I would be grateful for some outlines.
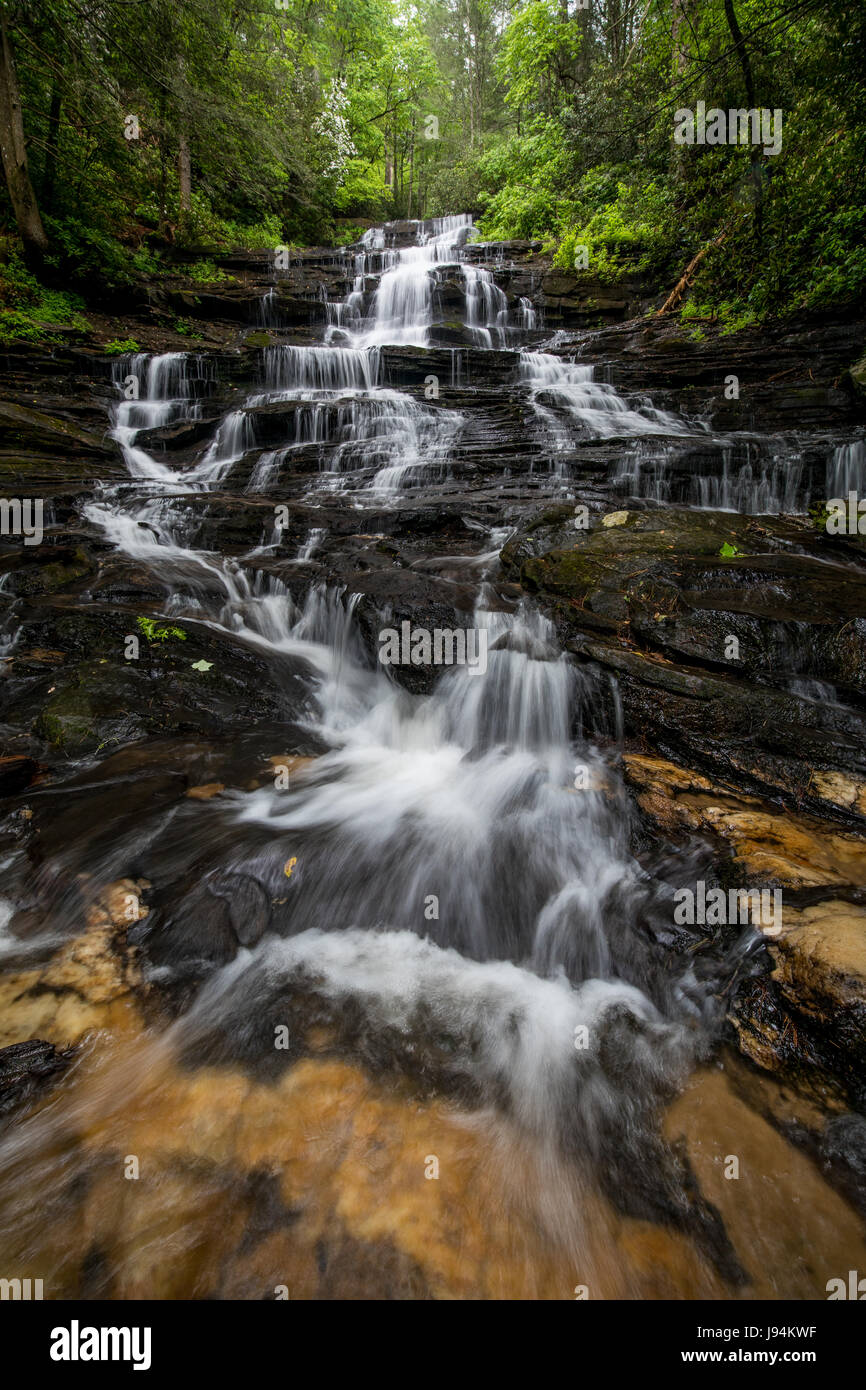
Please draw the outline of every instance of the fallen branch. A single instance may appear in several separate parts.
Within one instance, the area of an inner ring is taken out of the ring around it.
[[[726,229],[721,232],[709,243],[699,251],[689,264],[681,278],[676,285],[661,308],[657,312],[657,316],[665,314],[677,306],[684,292],[688,287],[697,267],[710,250],[721,244],[728,234]]]

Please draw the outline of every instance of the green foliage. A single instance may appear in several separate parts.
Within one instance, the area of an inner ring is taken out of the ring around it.
[[[76,294],[44,287],[24,266],[16,254],[7,244],[1,251],[8,258],[0,262],[0,343],[13,341],[57,343],[70,334],[88,333],[90,326],[82,311],[85,307],[82,299]]]
[[[522,236],[556,240],[556,265],[574,269],[576,248],[587,248],[588,273],[606,282],[640,272],[662,287],[673,284],[696,253],[725,231],[724,241],[706,254],[697,270],[684,315],[716,320],[726,334],[773,316],[866,295],[866,195],[862,151],[866,134],[866,66],[861,57],[866,39],[866,16],[835,0],[821,0],[792,17],[783,0],[737,0],[736,11],[747,44],[758,105],[783,111],[783,145],[778,155],[761,154],[753,167],[751,148],[735,146],[677,147],[672,140],[673,112],[680,104],[693,108],[698,99],[725,109],[745,106],[742,68],[722,0],[691,6],[683,56],[672,54],[669,8],[652,6],[622,47],[615,32],[586,21],[569,16],[547,0],[530,0],[518,9],[502,39],[497,64],[507,106],[515,110],[518,128],[494,139],[469,172],[477,179],[474,203],[483,207],[482,230],[489,237]]]
[[[809,508],[808,514],[814,526],[818,529],[824,531],[831,514],[828,509],[826,502],[813,503]]]
[[[716,303],[702,303],[693,296],[684,305],[680,314],[680,319],[684,326],[696,320],[710,320],[719,324],[721,334],[725,336],[754,325],[758,320],[758,313],[743,300],[738,298],[722,300]]]
[[[726,558],[737,557],[742,557],[745,553],[735,545],[728,542],[724,542],[719,551],[719,555]]]
[[[660,272],[669,264],[677,239],[670,188],[653,178],[644,183],[617,181],[614,196],[608,200],[606,190],[610,177],[609,171],[592,169],[579,186],[576,207],[585,213],[584,221],[564,234],[557,251],[555,264],[573,267],[577,247],[586,247],[588,272],[602,280],[615,280],[627,274],[648,271]]]
[[[772,315],[861,299],[866,293],[866,60],[866,10],[843,0],[734,0],[758,106],[783,110],[783,147],[773,156],[742,146],[677,146],[673,140],[674,111],[702,100],[725,110],[747,106],[742,56],[731,36],[726,0],[688,3],[674,52],[671,6],[601,0],[584,9],[550,0],[280,0],[280,7],[255,0],[150,0],[58,0],[50,9],[27,0],[6,10],[21,88],[31,177],[50,244],[47,279],[101,295],[168,272],[158,247],[174,244],[203,258],[191,277],[204,285],[224,279],[211,260],[222,251],[330,242],[342,220],[473,213],[484,237],[540,239],[562,268],[573,268],[576,248],[587,247],[589,273],[604,282],[639,274],[660,290],[674,284],[698,251],[718,241],[697,266],[689,302],[729,333]],[[44,335],[47,309],[72,329],[77,306],[14,298],[3,295],[5,337]],[[178,154],[189,151],[191,197],[182,199]],[[128,114],[139,120],[139,139],[124,138]]]
[[[563,22],[560,0],[527,0],[506,30],[497,61],[497,72],[506,84],[508,105],[518,108],[541,101],[550,113],[562,74],[576,59],[581,49],[583,36],[576,24]]]
[[[114,287],[129,286],[135,282],[137,269],[134,255],[113,235],[98,225],[89,225],[75,217],[57,219],[46,216],[45,225],[54,249],[49,257],[49,264],[55,268],[72,267],[76,282],[82,284],[101,279]]]
[[[208,260],[200,260],[192,263],[185,268],[185,277],[196,283],[205,284],[214,284],[234,282],[236,278],[225,272],[213,262]]]
[[[559,190],[567,185],[571,162],[562,144],[560,127],[555,120],[539,117],[526,134],[495,146],[478,161],[477,172],[481,187],[476,199],[484,211],[478,227],[486,238],[531,238],[559,232],[564,205],[563,196]]]
[[[108,355],[122,355],[130,352],[135,353],[140,352],[140,347],[137,341],[131,338],[125,339],[115,339],[104,345],[104,352]]]
[[[137,624],[150,644],[154,644],[174,640],[184,641],[188,638],[185,630],[176,626],[158,623],[154,620],[139,615],[136,620]]]

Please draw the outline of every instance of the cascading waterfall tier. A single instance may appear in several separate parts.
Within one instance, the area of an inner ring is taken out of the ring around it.
[[[345,1192],[349,1132],[368,1136],[359,1182],[378,1188],[380,1159],[410,1168],[413,1193],[452,1116],[461,1141],[482,1134],[480,1172],[510,1178],[540,1246],[514,1245],[522,1265],[560,1239],[568,1254],[565,1296],[585,1272],[587,1226],[613,1211],[600,1271],[643,1238],[669,1262],[675,1239],[688,1276],[705,1256],[708,1289],[743,1284],[721,1220],[691,1169],[661,1140],[661,1111],[719,1039],[729,993],[762,941],[748,924],[709,943],[704,927],[674,929],[672,880],[707,862],[703,849],[672,849],[664,866],[649,858],[619,772],[623,718],[615,679],[560,646],[556,626],[498,571],[499,553],[529,505],[562,499],[581,453],[620,497],[667,501],[690,460],[721,456],[715,473],[692,467],[690,504],[773,510],[801,502],[807,464],[792,450],[770,464],[750,439],[714,439],[701,424],[619,392],[589,362],[526,348],[478,365],[483,353],[525,344],[538,323],[530,300],[511,301],[497,282],[502,252],[465,251],[473,223],[463,216],[372,230],[332,262],[345,270],[346,299],[327,302],[324,341],[279,344],[244,359],[246,389],[218,380],[203,353],[129,354],[115,363],[112,424],[130,479],[101,485],[83,516],[115,550],[109,582],[146,596],[148,611],[210,639],[212,660],[188,665],[213,682],[239,669],[244,699],[254,679],[274,687],[267,730],[251,715],[238,755],[243,777],[212,781],[220,730],[186,767],[208,766],[191,795],[141,806],[134,829],[113,830],[81,874],[45,853],[45,879],[74,884],[77,912],[88,881],[122,881],[136,863],[157,865],[153,909],[130,932],[148,985],[169,984],[183,1000],[166,1032],[120,1029],[118,1073],[85,1052],[76,1064],[85,1089],[54,1096],[13,1139],[0,1139],[0,1175],[23,1195],[10,1220],[0,1206],[0,1237],[20,1223],[32,1250],[46,1190],[116,1196],[117,1156],[149,1136],[147,1122],[128,1139],[145,1087],[154,1131],[169,1131],[172,1184],[147,1181],[160,1226],[144,1221],[147,1260],[111,1207],[106,1252],[78,1211],[69,1226],[94,1279],[103,1265],[153,1268],[153,1249],[200,1251],[197,1175],[204,1172],[233,1221],[243,1209],[242,1279],[267,1251],[258,1223],[295,1221],[295,1204],[274,1195],[301,1174],[300,1226],[311,1228],[325,1147],[339,1155],[323,1232]],[[510,458],[479,466],[471,438],[473,391],[493,417],[518,421],[533,477],[509,476]],[[432,628],[453,657],[417,683],[380,660],[382,631],[404,627]],[[827,442],[827,495],[864,488],[866,444]],[[309,1111],[283,1082],[303,1074],[356,1079]],[[837,697],[832,686],[796,675],[809,666],[792,650],[788,686],[815,703]],[[298,1110],[303,1146],[287,1158],[275,1117]],[[446,295],[464,310],[451,338],[437,344],[437,315]],[[279,330],[277,295],[264,296],[259,321]],[[483,662],[454,658],[468,633]],[[428,361],[438,363],[437,394],[423,389]],[[193,1163],[183,1145],[186,1128],[202,1143]],[[188,756],[186,735],[170,741],[170,759]],[[339,1134],[318,1125],[331,1101]],[[411,1142],[392,1117],[412,1111]],[[512,374],[500,391],[488,383],[499,366]],[[291,1050],[274,1048],[277,1029],[291,1034]],[[351,1111],[353,1084],[370,1108]],[[629,533],[607,532],[613,550]]]
[[[505,982],[486,972],[494,961],[520,997],[518,1032],[528,1040],[556,993],[564,1019],[581,1015],[575,990],[590,990],[594,1010],[625,1006],[644,1028],[661,1029],[681,1062],[719,1013],[709,982],[698,984],[686,963],[679,972],[654,967],[636,922],[654,911],[655,890],[630,856],[628,815],[617,777],[583,730],[617,734],[609,690],[560,652],[552,624],[525,605],[509,615],[487,605],[486,574],[505,535],[487,538],[476,566],[477,604],[470,623],[484,636],[485,670],[446,670],[431,695],[410,697],[365,648],[353,615],[358,599],[324,583],[311,586],[300,604],[282,577],[188,545],[184,501],[174,496],[181,478],[137,448],[136,431],[195,416],[206,373],[196,357],[130,358],[117,368],[117,386],[131,371],[145,384],[138,402],[118,404],[113,424],[132,474],[157,494],[133,504],[119,493],[91,504],[88,514],[120,549],[157,570],[172,585],[165,615],[193,618],[268,657],[275,671],[302,671],[310,695],[301,720],[325,749],[312,775],[287,792],[264,789],[235,797],[233,814],[245,845],[259,841],[235,866],[279,902],[281,867],[290,851],[304,859],[287,929],[297,945],[277,955],[286,971],[308,957],[320,960],[326,990],[361,1000],[366,960],[411,971],[417,1000],[448,1019],[465,1007],[477,1007]],[[459,259],[472,222],[462,216],[416,226],[413,246],[390,246],[388,230],[367,233],[355,255],[353,286],[344,311],[329,311],[329,342],[271,347],[261,354],[261,386],[225,414],[210,444],[181,477],[187,493],[209,494],[255,446],[257,413],[292,405],[290,436],[276,448],[260,451],[247,490],[271,488],[299,451],[321,450],[325,465],[306,496],[362,478],[370,505],[447,466],[463,423],[459,413],[384,384],[382,348],[388,344],[425,348],[430,340],[436,275],[445,267],[464,278],[466,328],[481,349],[506,343],[509,304],[489,269]],[[526,349],[519,356],[517,388],[533,407],[540,432],[557,459],[582,440],[622,440],[647,448],[677,447],[696,427],[648,402],[628,403],[586,363]],[[546,1050],[535,1054],[527,1042],[519,1091],[537,1090],[539,1116],[544,1114]],[[289,562],[303,567],[329,543],[326,527],[316,526]],[[365,1002],[377,1019],[394,1015],[396,994],[384,988]],[[493,1057],[506,1050],[502,1020],[491,1016],[485,1046]],[[595,1071],[591,1084],[604,1107],[626,1103]],[[281,531],[275,524],[257,553],[280,551]],[[364,316],[365,284],[378,274],[378,287]],[[575,761],[591,779],[575,790]],[[568,1088],[581,1085],[581,1074],[568,1066]],[[243,988],[257,988],[257,965]]]

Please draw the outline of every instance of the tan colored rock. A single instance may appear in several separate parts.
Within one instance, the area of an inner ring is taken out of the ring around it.
[[[848,1203],[824,1181],[814,1163],[736,1095],[723,1070],[707,1068],[695,1074],[666,1115],[664,1129],[669,1141],[683,1143],[703,1196],[717,1208],[740,1261],[751,1279],[742,1296],[764,1299],[826,1299],[826,1282],[853,1267],[866,1270],[866,1246],[860,1221]],[[737,1159],[739,1177],[726,1177],[734,1168],[729,1159]]]
[[[784,993],[801,1011],[831,1022],[844,1010],[862,1011],[866,1020],[866,908],[840,900],[832,899],[798,910],[787,906],[783,908],[783,930],[770,946],[777,963],[773,975]]]
[[[188,788],[185,794],[187,798],[204,801],[211,799],[225,790],[224,784],[218,782],[214,782]]]
[[[815,771],[812,776],[811,791],[823,800],[866,816],[866,780],[849,776],[838,772]]]
[[[291,774],[299,772],[304,768],[317,761],[313,756],[288,755],[272,755],[265,760],[271,765],[275,772],[285,769]]]
[[[94,1030],[124,1031],[134,1024],[138,1012],[133,993],[142,983],[136,950],[127,946],[124,937],[130,925],[146,916],[149,910],[140,897],[148,884],[146,880],[120,879],[98,892],[87,908],[85,931],[63,944],[41,968],[0,976],[0,1046],[39,1036],[60,1046],[70,1045]],[[80,880],[86,892],[87,875]]]
[[[767,810],[759,800],[715,786],[700,774],[662,759],[630,754],[623,759],[626,780],[638,789],[636,798],[642,810],[664,830],[713,831],[731,846],[749,881],[798,887],[866,885],[866,837],[823,824],[814,818]]]
[[[30,1183],[16,1224],[0,1209],[0,1261],[15,1261],[37,1230],[41,1264],[57,1272],[52,1294],[58,1298],[75,1288],[84,1251],[98,1244],[115,1276],[114,1298],[273,1297],[276,1286],[286,1285],[292,1300],[331,1297],[433,1297],[441,1299],[574,1299],[575,1284],[587,1284],[591,1297],[724,1297],[724,1285],[686,1236],[651,1223],[621,1218],[565,1162],[486,1116],[463,1113],[442,1100],[419,1100],[403,1089],[370,1080],[359,1068],[338,1061],[301,1061],[273,1084],[256,1083],[236,1068],[178,1068],[163,1043],[143,1040],[137,1051],[92,1053],[78,1072],[76,1097],[62,1098],[44,1142],[56,1153],[57,1132],[80,1145],[74,1159],[93,1179],[67,1192],[57,1220],[44,1221],[46,1194]],[[253,1194],[267,1176],[290,1219],[251,1247]],[[139,1159],[140,1180],[124,1180],[124,1156]],[[439,1161],[438,1178],[424,1177],[431,1155]],[[35,1169],[51,1182],[51,1164]],[[0,1208],[11,1198],[0,1191]]]

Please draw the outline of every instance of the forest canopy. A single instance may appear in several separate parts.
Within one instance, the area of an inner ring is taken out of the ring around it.
[[[603,281],[632,275],[670,286],[698,256],[685,313],[719,315],[734,327],[766,316],[861,297],[866,283],[866,9],[841,0],[301,0],[59,0],[49,8],[35,0],[0,0],[2,22],[3,300],[8,308],[44,284],[87,292],[158,273],[166,251],[183,246],[206,256],[237,248],[352,242],[370,222],[470,211],[486,239],[540,239],[562,268],[586,268]],[[678,110],[723,110],[781,112],[781,142],[775,154],[759,143],[680,143],[673,138]]]

